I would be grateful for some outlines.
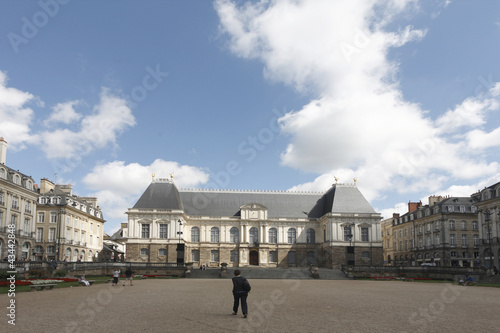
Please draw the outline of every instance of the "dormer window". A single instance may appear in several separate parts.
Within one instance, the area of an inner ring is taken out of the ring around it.
[[[21,178],[20,176],[16,174],[15,176],[14,174],[13,180],[14,184],[19,185],[21,184]]]
[[[6,173],[5,169],[1,168],[0,169],[0,178],[1,178],[5,179],[6,177]]]

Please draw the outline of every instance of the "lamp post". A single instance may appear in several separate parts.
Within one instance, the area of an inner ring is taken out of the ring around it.
[[[178,229],[177,233],[179,236],[179,242],[177,246],[177,264],[183,264],[184,262],[184,244],[181,244],[181,237],[183,233],[180,229],[182,225],[182,221],[179,219],[178,218],[179,227],[179,231]]]
[[[179,218],[177,222],[179,223],[179,231],[177,231],[177,235],[179,235],[179,245],[181,242],[181,237],[183,233],[184,232],[180,231],[180,227],[182,226],[182,222]]]

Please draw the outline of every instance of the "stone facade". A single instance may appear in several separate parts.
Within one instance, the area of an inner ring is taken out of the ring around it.
[[[35,260],[45,259],[71,262],[78,261],[94,261],[98,259],[99,253],[103,249],[104,223],[102,212],[97,204],[97,198],[91,197],[82,197],[72,194],[72,185],[57,185],[45,178],[40,181],[40,194],[37,205],[37,217],[35,225],[36,244],[35,251]]]
[[[31,260],[35,258],[33,252],[35,245],[35,224],[34,222],[37,211],[36,203],[38,199],[38,193],[33,179],[17,170],[12,169],[6,166],[6,156],[7,142],[2,138],[0,138],[0,259],[3,259],[10,255],[12,260]],[[15,244],[11,243],[9,248],[9,239],[14,240]]]
[[[497,272],[500,267],[500,186],[500,182],[483,189],[483,190],[471,195],[475,205],[478,209],[479,231],[479,254],[483,266],[496,270]]]
[[[128,226],[122,231],[127,240],[127,261],[165,262],[166,258],[157,254],[163,249],[167,249],[169,262],[192,262],[194,266],[207,265],[211,267],[219,267],[221,263],[227,263],[229,267],[259,266],[264,267],[294,267],[312,264],[336,268],[349,264],[383,264],[382,247],[380,235],[380,215],[373,210],[354,184],[335,184],[325,193],[187,190],[178,190],[172,180],[159,179],[153,182],[133,208],[128,209]],[[178,259],[176,246],[180,243],[185,246],[183,256]],[[345,253],[348,245],[355,249],[350,263]]]
[[[394,216],[390,230],[392,237],[384,236],[384,247],[390,240],[392,247],[384,248],[386,259],[390,254],[394,256],[392,260],[393,265],[414,266],[419,266],[423,264],[448,267],[452,266],[463,267],[474,267],[480,265],[479,256],[479,225],[477,219],[477,209],[473,204],[473,200],[469,197],[444,197],[430,196],[428,205],[409,203],[409,212],[401,216]],[[385,236],[389,229],[386,225]]]

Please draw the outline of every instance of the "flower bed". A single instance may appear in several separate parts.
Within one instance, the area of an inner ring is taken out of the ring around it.
[[[55,279],[36,279],[24,280],[26,281],[36,285],[45,284],[49,284],[67,282],[74,282],[78,281],[78,279],[64,278],[59,278]]]
[[[30,281],[20,280],[16,280],[15,283],[16,287],[17,286],[31,285],[31,283]],[[0,287],[5,287],[10,286],[11,283],[8,281],[0,281]]]

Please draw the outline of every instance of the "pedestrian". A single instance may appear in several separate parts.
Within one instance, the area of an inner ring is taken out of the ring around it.
[[[130,286],[134,285],[132,284],[133,276],[132,278],[133,274],[133,271],[132,273],[131,267],[128,267],[125,272],[126,281],[127,279],[130,283]],[[125,286],[125,279],[123,282],[123,286]]]
[[[112,286],[114,286],[118,284],[119,276],[121,272],[120,270],[114,270],[113,273],[113,281]]]
[[[248,314],[247,298],[250,291],[251,287],[248,281],[245,277],[241,276],[241,270],[235,270],[234,273],[235,276],[232,278],[233,286],[233,291],[232,289],[234,300],[233,311],[233,315],[237,315],[239,304],[241,299],[241,307],[244,318],[247,318]]]

